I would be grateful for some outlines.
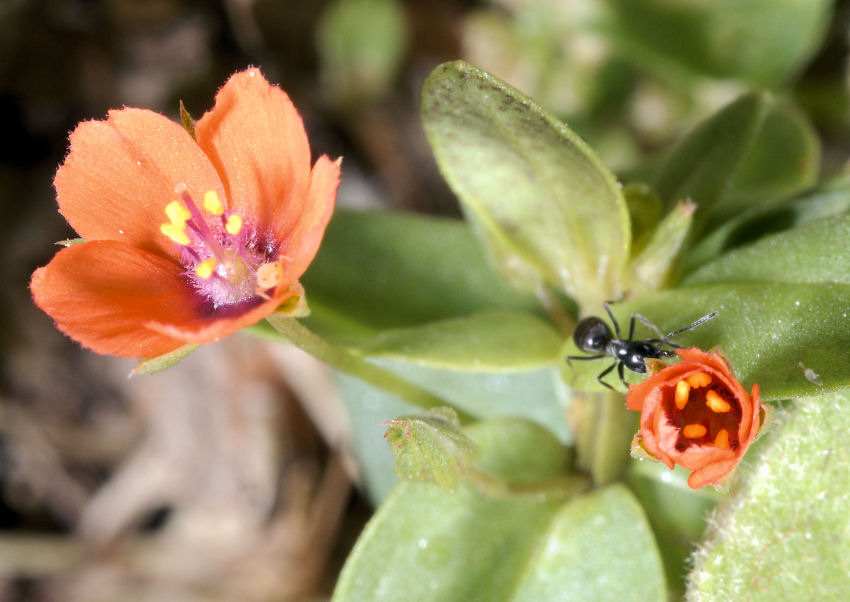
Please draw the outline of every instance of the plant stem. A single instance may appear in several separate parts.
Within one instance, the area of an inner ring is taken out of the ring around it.
[[[360,379],[390,393],[397,395],[409,403],[422,408],[445,406],[452,407],[457,413],[462,423],[474,420],[472,416],[443,399],[434,395],[387,370],[383,369],[340,347],[331,344],[307,328],[296,319],[276,316],[271,316],[266,320],[289,342],[335,369]]]

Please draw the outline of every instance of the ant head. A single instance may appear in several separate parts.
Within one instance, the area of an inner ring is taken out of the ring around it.
[[[576,346],[581,350],[588,353],[603,352],[607,344],[611,341],[612,337],[611,331],[606,323],[597,317],[592,316],[586,318],[579,322],[574,332],[573,337]]]

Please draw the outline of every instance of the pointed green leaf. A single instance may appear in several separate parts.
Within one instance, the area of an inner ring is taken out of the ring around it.
[[[710,537],[696,555],[688,592],[690,599],[774,601],[779,600],[844,600],[850,590],[850,514],[848,508],[850,449],[850,394],[846,390],[822,396],[799,399],[793,408],[779,413],[758,452],[738,474],[745,488],[736,495],[734,504],[721,507],[712,521],[713,528]]]
[[[749,208],[726,221],[690,249],[683,263],[684,271],[688,272],[708,261],[720,255],[723,251],[741,244],[750,242],[767,233],[786,230],[796,226],[827,217],[838,216],[850,210],[850,178],[841,177],[821,185],[816,189],[800,197],[788,198],[776,203],[757,205]]]
[[[811,222],[789,230],[764,237],[749,245],[736,248],[698,269],[684,280],[683,284],[699,284],[719,282],[763,280],[772,282],[809,283],[832,282],[850,284],[850,213]]]
[[[490,418],[496,416],[522,416],[543,426],[563,444],[568,444],[572,439],[564,415],[564,408],[569,404],[569,391],[563,386],[551,367],[527,372],[460,372],[433,368],[396,361],[379,360],[379,365],[439,396],[478,418]],[[396,480],[393,468],[393,457],[382,437],[381,423],[394,417],[415,412],[416,408],[391,395],[355,378],[337,374],[337,385],[350,421],[353,444],[367,493],[372,501],[377,502],[384,498]]]
[[[138,362],[131,372],[131,376],[139,374],[152,374],[168,368],[178,363],[200,346],[196,344],[187,344],[176,349],[170,352],[153,358],[143,359]]]
[[[305,322],[312,330],[336,342],[358,338],[381,329],[411,326],[486,309],[539,310],[539,304],[534,297],[517,292],[500,280],[486,259],[466,225],[457,220],[375,211],[366,212],[338,209],[330,223],[317,256],[301,280],[309,300],[312,314]]]
[[[803,284],[759,282],[727,282],[672,289],[647,295],[639,299],[612,306],[622,328],[628,328],[629,316],[634,312],[643,314],[664,332],[675,330],[712,311],[719,311],[718,316],[693,330],[677,336],[674,340],[685,347],[696,346],[706,350],[718,348],[727,356],[737,377],[748,390],[757,382],[760,386],[762,399],[773,400],[802,395],[811,395],[850,386],[850,347],[847,343],[847,333],[850,328],[850,285],[829,283]],[[607,358],[596,361],[572,362],[571,366],[564,365],[562,373],[567,384],[584,390],[601,390],[595,377],[613,361]],[[648,338],[657,336],[637,322],[635,338]],[[565,346],[564,355],[583,355],[571,341]],[[643,378],[626,370],[629,381],[638,382]],[[609,382],[617,386],[617,378],[609,378]]]
[[[630,265],[630,271],[632,275],[632,291],[635,295],[640,291],[652,291],[663,287],[671,277],[674,268],[680,252],[688,235],[696,205],[688,202],[677,203],[677,204],[657,226],[646,246],[640,254],[634,258]]]
[[[482,312],[463,317],[442,320],[408,328],[387,330],[351,345],[356,352],[375,358],[405,361],[436,368],[444,368],[459,371],[514,371],[538,368],[557,361],[563,338],[544,321],[526,312]]]
[[[771,101],[767,94],[754,94],[743,96],[700,124],[681,141],[659,168],[653,183],[663,201],[670,207],[681,200],[689,200],[697,204],[700,220],[704,220],[714,206],[733,184],[735,175],[753,144],[763,123]]]
[[[693,72],[719,78],[740,78],[758,86],[774,86],[798,70],[817,48],[827,28],[833,2],[829,0],[718,0],[710,2],[671,0],[609,0],[606,4],[614,10],[616,39],[622,44],[630,57],[667,71],[675,64]]]
[[[457,413],[450,408],[443,407],[431,409],[422,413],[404,416],[390,420],[384,423],[387,428],[385,437],[395,456],[395,469],[397,474],[405,480],[432,483],[447,491],[454,491],[472,461],[479,451],[478,446],[461,431]]]
[[[543,281],[574,297],[582,305],[593,305],[619,292],[623,268],[629,252],[630,235],[627,211],[618,182],[578,136],[520,92],[488,74],[461,61],[441,65],[426,79],[422,92],[422,115],[426,131],[441,171],[460,200],[465,213],[506,279],[527,290],[537,290]]]

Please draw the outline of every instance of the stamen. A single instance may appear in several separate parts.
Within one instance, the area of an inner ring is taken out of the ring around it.
[[[697,388],[704,387],[710,384],[712,381],[711,377],[705,372],[697,372],[690,375],[686,379],[689,385],[693,388]]]
[[[203,205],[206,211],[214,215],[222,215],[224,212],[224,208],[217,194],[214,190],[210,190],[204,193],[203,201]]]
[[[215,268],[217,264],[216,259],[212,257],[210,257],[197,265],[195,269],[195,273],[201,278],[205,280],[211,277]]]
[[[682,430],[682,434],[687,438],[694,439],[703,437],[706,433],[706,427],[699,424],[690,424],[685,426]]]
[[[718,393],[713,390],[709,390],[706,395],[706,404],[713,412],[720,413],[725,413],[731,411],[731,405],[721,397]]]
[[[159,226],[162,233],[173,241],[180,245],[185,246],[189,245],[191,241],[183,229],[183,226],[179,226],[173,223],[166,223]]]
[[[723,449],[729,449],[729,432],[725,429],[721,429],[717,434],[714,441],[714,446]]]
[[[688,403],[691,386],[685,380],[681,380],[676,384],[675,397],[675,404],[678,410],[683,410]]]
[[[239,215],[235,214],[231,214],[227,219],[225,226],[225,229],[228,234],[235,236],[241,231],[242,227],[242,219]]]
[[[177,226],[183,226],[187,220],[191,218],[191,214],[180,202],[175,200],[168,204],[165,208],[165,213],[171,223]]]
[[[282,266],[278,260],[261,265],[256,271],[257,291],[264,291],[278,285],[282,279],[283,273]]]

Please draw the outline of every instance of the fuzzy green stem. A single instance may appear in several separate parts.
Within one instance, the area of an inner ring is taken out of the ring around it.
[[[462,422],[472,421],[473,417],[440,397],[436,396],[388,371],[373,364],[342,348],[331,344],[308,329],[296,319],[276,316],[272,316],[266,320],[289,342],[335,369],[360,379],[388,392],[398,396],[413,405],[423,408],[446,406],[453,408]]]

